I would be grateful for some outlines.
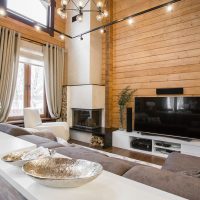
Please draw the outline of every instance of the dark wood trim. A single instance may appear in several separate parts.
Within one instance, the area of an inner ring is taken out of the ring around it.
[[[54,24],[55,26],[54,22],[55,24],[55,18],[54,20],[55,16],[55,12],[56,4],[55,0],[51,0],[51,5],[48,10],[48,27],[50,36],[54,37]]]

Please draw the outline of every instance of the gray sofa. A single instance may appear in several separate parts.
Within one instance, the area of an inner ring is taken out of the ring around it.
[[[65,146],[56,142],[56,138],[49,133],[37,133],[37,135],[32,135],[30,132],[26,131],[22,128],[10,125],[4,124],[0,124],[0,131],[13,135],[22,139],[33,143],[39,146],[43,146],[48,148],[55,149],[59,153],[71,157],[75,159],[84,159],[96,162],[101,163],[105,170],[113,173],[127,178],[162,190],[191,200],[200,200],[200,158],[181,154],[179,153],[171,153],[166,160],[165,164],[163,165],[161,170],[151,167],[140,165],[136,163],[126,161],[119,159],[108,157],[107,155],[93,151],[77,145],[73,145]],[[1,185],[1,178],[0,183]]]

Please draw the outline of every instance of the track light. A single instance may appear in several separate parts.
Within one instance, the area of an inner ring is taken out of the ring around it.
[[[106,33],[106,28],[104,27],[105,28],[101,28],[100,31],[101,34]]]
[[[38,25],[33,26],[35,27],[36,31],[39,31],[37,32],[41,31],[41,27]]]
[[[66,37],[62,34],[59,35],[59,36],[61,40],[64,40],[65,38]]]
[[[2,17],[6,16],[6,10],[4,8],[0,8],[0,17]]]
[[[134,20],[131,16],[128,20],[128,24],[131,25],[134,23]]]
[[[80,39],[81,40],[83,40],[83,36],[81,34]]]
[[[83,20],[83,14],[81,13],[77,15],[76,19],[78,22],[82,22]]]
[[[166,7],[167,12],[172,12],[173,10],[173,6],[171,4]]]

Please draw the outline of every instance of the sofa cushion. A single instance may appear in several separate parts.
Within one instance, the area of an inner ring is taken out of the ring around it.
[[[56,152],[72,158],[75,159],[83,159],[99,163],[103,166],[104,170],[111,172],[118,175],[122,175],[125,173],[134,166],[138,164],[130,163],[130,162],[114,158],[109,157],[103,154],[78,146],[66,146],[68,147],[64,147],[56,149]]]
[[[191,171],[200,170],[200,158],[198,157],[182,154],[174,152],[170,154],[169,155],[164,164],[162,168],[163,169],[168,170],[174,172],[187,171]]]
[[[65,146],[54,141],[49,141],[51,142],[43,143],[39,144],[38,147],[42,146],[42,147],[46,148],[53,149],[61,147],[63,147]]]
[[[43,130],[45,131],[40,131],[34,132],[31,134],[38,136],[49,139],[53,141],[57,142],[57,139],[55,135],[51,132],[49,131],[47,131]]]
[[[130,179],[162,190],[191,200],[198,200],[200,196],[200,181],[198,178],[194,178],[189,176],[183,175],[165,170],[160,170],[152,167],[142,166],[135,166],[130,170],[123,175],[125,177]]]
[[[0,131],[1,131],[10,135],[17,137],[17,136],[26,135],[31,135],[31,133],[23,128],[13,125],[4,123],[0,123]]]
[[[24,136],[19,136],[17,137],[27,141],[37,145],[38,147],[40,145],[41,147],[41,144],[51,142],[53,142],[49,139],[33,135],[22,135]]]

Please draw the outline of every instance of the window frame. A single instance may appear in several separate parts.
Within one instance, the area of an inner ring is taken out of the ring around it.
[[[41,26],[41,30],[48,33],[52,36],[54,36],[54,19],[56,3],[55,0],[51,0],[51,5],[48,9],[47,14],[47,26],[46,26],[24,16],[13,11],[8,9],[7,6],[7,0],[1,0],[0,3],[0,7],[2,7],[7,10],[7,16],[11,18],[21,22],[25,24],[33,27],[34,25],[39,24]]]
[[[30,107],[31,99],[31,84],[30,86],[31,82],[31,64],[23,63],[24,65],[24,79],[25,77],[24,84],[24,108],[29,107]],[[47,103],[47,101],[45,93],[45,85],[44,87],[44,99],[43,103],[44,107],[44,113],[39,116],[42,118],[48,118],[49,116],[48,108]],[[7,121],[10,121],[23,120],[24,117],[22,116],[9,116]]]

